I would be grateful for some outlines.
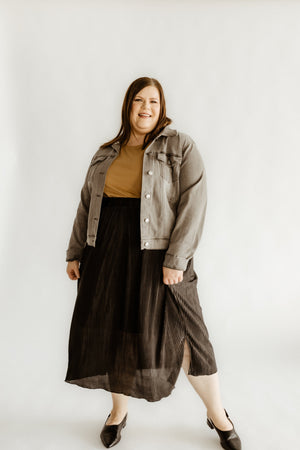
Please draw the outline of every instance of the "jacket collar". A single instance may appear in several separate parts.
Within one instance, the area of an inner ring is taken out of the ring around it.
[[[174,129],[170,128],[169,124],[168,126],[167,124],[156,137],[155,139],[156,139],[161,136],[173,136],[177,135],[177,131]],[[117,141],[111,145],[112,148],[118,151],[120,150],[120,145],[119,141]]]

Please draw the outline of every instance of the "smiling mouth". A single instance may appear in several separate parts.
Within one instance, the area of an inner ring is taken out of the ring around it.
[[[149,118],[152,116],[148,114],[139,113],[139,115],[138,113],[139,117],[145,118]]]

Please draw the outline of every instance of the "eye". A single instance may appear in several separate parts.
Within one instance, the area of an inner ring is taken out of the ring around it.
[[[140,101],[142,99],[135,99],[135,101]]]
[[[153,100],[152,103],[159,103],[155,100]]]

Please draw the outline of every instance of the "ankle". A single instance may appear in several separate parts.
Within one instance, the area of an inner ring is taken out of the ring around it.
[[[226,416],[224,408],[221,407],[217,408],[207,409],[207,417],[209,418],[218,417],[222,417]]]
[[[127,409],[112,409],[110,413],[110,417],[113,418],[119,418],[123,417],[122,418],[126,415],[127,411]]]
[[[233,423],[228,419],[224,409],[221,410],[211,410],[207,412],[207,416],[213,423],[215,427],[222,431],[228,431],[233,429]]]

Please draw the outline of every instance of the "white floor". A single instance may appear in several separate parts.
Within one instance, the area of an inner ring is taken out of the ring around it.
[[[269,351],[267,357],[257,351],[247,359],[241,356],[247,354],[241,350],[237,364],[238,345],[226,363],[219,358],[219,371],[223,403],[235,425],[243,444],[243,450],[296,450],[300,448],[299,431],[299,361],[292,362],[291,353],[278,348],[278,353]],[[105,448],[98,437],[111,406],[111,397],[109,392],[102,390],[88,390],[59,381],[56,386],[49,380],[42,379],[31,392],[20,396],[22,389],[17,385],[13,402],[1,408],[1,429],[0,448],[4,450],[55,450],[83,450]],[[122,433],[122,440],[115,446],[121,450],[142,450],[153,449],[192,450],[201,449],[206,450],[221,449],[216,431],[206,425],[206,410],[201,400],[195,392],[181,369],[175,388],[170,396],[158,402],[151,403],[141,399],[130,398],[127,424]],[[45,384],[49,383],[49,390],[45,391]],[[28,398],[32,398],[32,402],[28,402]]]

